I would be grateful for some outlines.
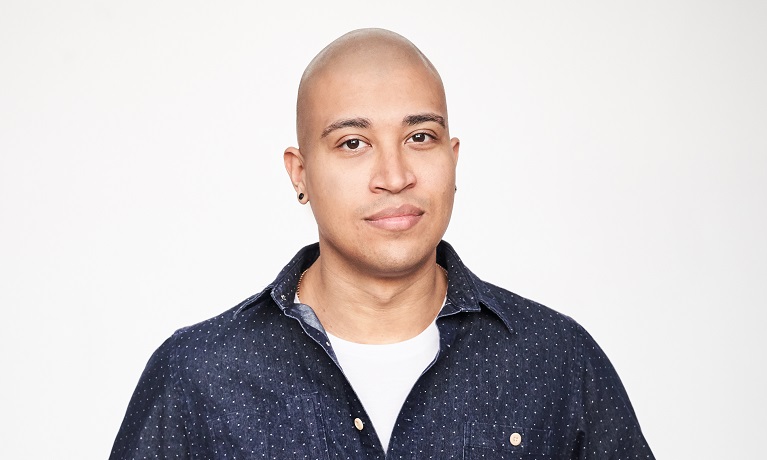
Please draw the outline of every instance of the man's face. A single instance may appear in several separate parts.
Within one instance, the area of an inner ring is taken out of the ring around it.
[[[417,63],[386,67],[351,63],[322,72],[315,79],[307,93],[301,150],[292,152],[299,168],[288,166],[289,148],[286,152],[286,164],[294,184],[299,184],[309,199],[318,226],[322,257],[340,260],[352,267],[374,272],[380,276],[394,276],[411,272],[433,257],[436,246],[446,231],[453,205],[459,141],[448,137],[446,105],[441,85],[426,67]]]

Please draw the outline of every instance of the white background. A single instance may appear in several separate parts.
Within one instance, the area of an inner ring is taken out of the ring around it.
[[[310,209],[298,205],[282,165],[281,151],[294,143],[294,96],[302,69],[325,44],[350,29],[373,26],[389,28],[410,38],[432,59],[446,82],[452,134],[462,139],[456,207],[447,238],[478,275],[574,317],[596,337],[622,376],[646,436],[659,459],[750,459],[762,456],[766,406],[765,341],[767,258],[767,3],[758,1],[544,2],[350,2],[52,1],[0,1],[0,362],[1,459],[106,459],[135,384],[151,352],[177,328],[211,317],[263,288],[300,247],[317,239]]]

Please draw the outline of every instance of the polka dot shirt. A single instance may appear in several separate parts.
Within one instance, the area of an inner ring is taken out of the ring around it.
[[[309,306],[292,302],[299,276],[320,255],[317,243],[302,249],[267,288],[219,316],[176,332],[152,355],[134,393],[112,451],[110,459],[385,459],[653,459],[621,382],[604,353],[584,329],[568,317],[477,278],[464,265],[449,243],[439,244],[437,262],[448,270],[449,287],[446,302],[436,322],[440,333],[440,351],[415,384],[400,411],[385,453],[360,401],[343,374],[321,324]]]

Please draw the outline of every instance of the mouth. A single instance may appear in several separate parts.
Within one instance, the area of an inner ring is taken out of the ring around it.
[[[413,205],[406,204],[398,207],[390,207],[377,212],[363,219],[374,227],[386,230],[401,231],[410,229],[419,222],[425,211]]]

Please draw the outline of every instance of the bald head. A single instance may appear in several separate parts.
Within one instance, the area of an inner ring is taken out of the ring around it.
[[[360,29],[348,33],[333,41],[315,56],[303,73],[298,89],[296,126],[299,145],[304,146],[309,138],[307,117],[311,115],[311,105],[323,99],[322,90],[327,87],[323,83],[336,78],[343,78],[363,72],[369,72],[382,77],[394,72],[407,68],[419,70],[420,77],[430,80],[444,101],[444,89],[440,76],[428,58],[411,42],[399,34],[383,29]]]

